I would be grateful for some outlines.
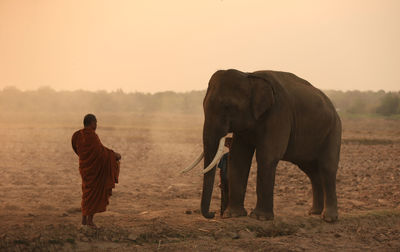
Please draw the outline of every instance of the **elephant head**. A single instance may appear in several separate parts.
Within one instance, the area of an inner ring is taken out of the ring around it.
[[[214,218],[214,213],[209,211],[210,204],[215,176],[215,166],[222,157],[225,138],[228,133],[234,133],[254,129],[257,121],[275,102],[273,87],[269,81],[258,75],[245,73],[235,70],[223,70],[215,72],[210,80],[203,104],[205,118],[203,130],[203,152],[197,160],[193,164],[182,172],[186,172],[196,166],[204,156],[204,169],[203,188],[201,202],[201,211],[203,216],[207,218]]]

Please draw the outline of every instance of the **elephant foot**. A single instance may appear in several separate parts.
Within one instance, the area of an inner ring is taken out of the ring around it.
[[[308,212],[309,215],[319,215],[321,214],[323,210],[322,208],[312,207]]]
[[[247,216],[247,211],[243,208],[232,208],[228,207],[224,212],[222,216],[222,218],[227,218],[238,217]]]
[[[273,212],[267,212],[256,209],[255,209],[250,213],[249,217],[259,220],[264,220],[264,221],[268,220],[272,220],[274,219],[274,215]]]
[[[338,220],[338,214],[337,209],[324,209],[324,211],[322,213],[321,218],[325,221],[329,223],[330,223],[334,222]]]

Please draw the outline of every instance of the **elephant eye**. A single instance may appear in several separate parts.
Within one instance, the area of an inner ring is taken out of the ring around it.
[[[228,105],[224,105],[223,108],[223,113],[230,116],[231,115],[235,114],[237,110],[234,106]]]
[[[224,114],[229,114],[231,110],[230,106],[225,104],[225,105],[222,106],[222,110]]]

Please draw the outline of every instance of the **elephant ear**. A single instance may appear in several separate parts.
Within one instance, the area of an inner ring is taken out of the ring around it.
[[[251,81],[252,91],[252,99],[251,103],[253,115],[257,121],[275,102],[274,91],[270,83],[265,79],[261,77],[253,75],[249,75],[250,83]]]

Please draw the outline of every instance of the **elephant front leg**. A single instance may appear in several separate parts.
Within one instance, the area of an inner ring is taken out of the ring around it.
[[[260,161],[257,168],[257,183],[256,187],[257,195],[257,201],[256,208],[250,213],[250,217],[260,220],[271,220],[274,218],[273,207],[273,196],[275,176],[276,167],[279,161],[266,162]]]
[[[247,212],[244,207],[244,201],[246,190],[248,177],[254,151],[254,147],[248,145],[239,137],[234,136],[234,138],[230,152],[228,166],[228,191],[229,197],[227,209],[223,212],[223,218],[236,217],[243,216],[247,216]]]

